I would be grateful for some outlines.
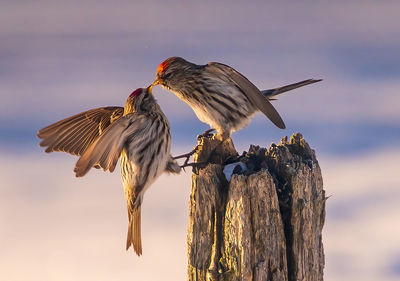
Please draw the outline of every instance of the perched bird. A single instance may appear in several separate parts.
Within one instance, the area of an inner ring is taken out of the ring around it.
[[[106,107],[90,110],[62,120],[43,129],[38,132],[38,137],[43,139],[40,145],[46,147],[46,152],[63,151],[80,156],[74,170],[77,177],[84,176],[92,166],[98,166],[113,173],[118,159],[120,158],[121,175],[127,204],[129,223],[126,246],[127,251],[131,245],[138,256],[142,255],[141,230],[141,206],[145,190],[165,171],[173,173],[180,173],[180,167],[170,154],[171,139],[169,122],[159,106],[151,92],[152,86],[144,89],[140,88],[134,91],[128,98],[124,107]]]
[[[197,65],[179,57],[171,57],[161,63],[158,67],[155,80],[152,85],[159,84],[171,91],[191,107],[199,119],[217,131],[217,137],[222,140],[230,137],[232,132],[239,130],[247,125],[255,113],[259,111],[263,112],[277,127],[284,129],[285,125],[279,114],[269,101],[272,97],[284,92],[303,86],[321,81],[321,80],[310,79],[278,88],[260,92],[260,90],[244,76],[231,67],[217,62],[211,62],[205,65]]]

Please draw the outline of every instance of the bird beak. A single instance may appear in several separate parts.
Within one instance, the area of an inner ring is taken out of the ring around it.
[[[152,86],[157,85],[161,84],[160,83],[157,77],[154,82],[153,81]]]
[[[154,83],[152,84],[146,88],[146,91],[151,94],[152,92],[152,88]]]

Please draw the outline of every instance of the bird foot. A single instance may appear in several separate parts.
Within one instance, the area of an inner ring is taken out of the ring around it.
[[[193,162],[191,163],[186,163],[180,166],[185,172],[186,172],[185,168],[187,167],[198,168],[206,164],[207,163],[202,162],[198,162],[198,163]]]
[[[202,134],[197,136],[198,139],[202,137],[204,137],[209,138],[213,136],[213,135],[215,135],[210,133],[214,131],[217,129],[212,128],[207,130]]]
[[[183,165],[180,167],[183,168],[186,166],[184,165],[188,165],[188,162],[190,158],[197,150],[199,146],[200,145],[196,145],[196,146],[191,152],[187,153],[177,156],[173,157],[174,160],[184,158],[186,158]]]

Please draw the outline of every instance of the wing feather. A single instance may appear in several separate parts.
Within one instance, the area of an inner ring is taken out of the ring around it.
[[[230,80],[235,83],[238,88],[244,93],[251,103],[267,116],[278,128],[284,129],[285,125],[282,119],[279,114],[270,102],[262,94],[259,89],[244,76],[231,67],[220,63],[212,62],[206,65],[207,71],[213,72],[217,75],[221,75],[221,73],[225,73]]]
[[[76,143],[76,139],[79,135],[84,134],[90,133],[94,131],[92,124],[85,126],[85,120],[80,120],[79,122],[70,127],[64,128],[59,132],[48,139],[48,147],[45,152],[58,151],[64,151],[64,147],[73,152],[70,145]],[[81,147],[83,145],[79,143],[78,143]]]
[[[114,121],[119,119],[123,114],[123,107],[102,107],[80,113],[57,122],[42,129],[38,132],[37,136],[42,139],[39,146],[46,147],[46,152],[61,151],[76,155],[81,156],[85,151]]]
[[[122,150],[125,146],[128,139],[137,138],[141,135],[144,129],[150,121],[145,115],[138,113],[131,113],[113,122],[97,140],[93,143],[90,146],[82,155],[77,162],[74,170],[77,177],[84,176],[89,171],[91,167],[97,164],[105,170],[114,171],[117,162]]]

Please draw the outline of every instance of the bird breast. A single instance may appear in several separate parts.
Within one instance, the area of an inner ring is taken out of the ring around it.
[[[147,132],[143,132],[141,143],[133,142],[128,143],[121,153],[120,162],[121,173],[124,189],[135,190],[138,186],[142,187],[140,191],[132,191],[137,194],[139,192],[144,193],[145,191],[165,170],[170,153],[170,138],[169,129],[166,125],[161,131],[157,126],[158,122],[154,122],[153,125],[148,128]]]

